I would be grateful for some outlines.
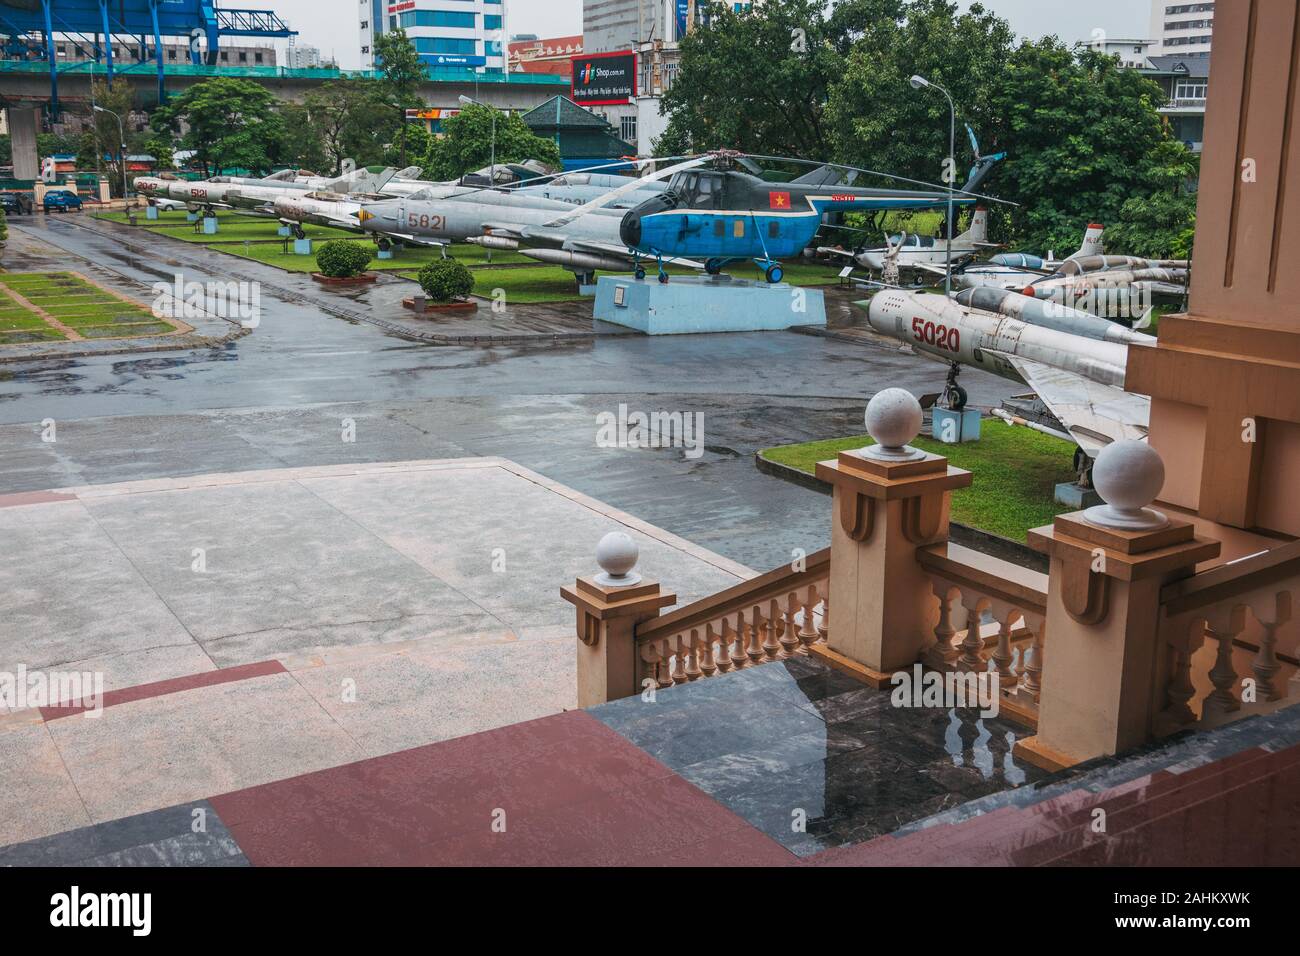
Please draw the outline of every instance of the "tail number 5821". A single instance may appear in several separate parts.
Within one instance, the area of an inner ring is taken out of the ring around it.
[[[913,317],[912,322],[912,331],[914,339],[918,342],[955,353],[959,351],[960,345],[960,330],[930,321],[925,321],[919,317]]]

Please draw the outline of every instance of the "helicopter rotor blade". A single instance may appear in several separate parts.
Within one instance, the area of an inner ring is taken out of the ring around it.
[[[515,181],[510,183],[467,188],[463,191],[454,193],[444,197],[437,197],[443,199],[454,199],[473,194],[493,190],[512,190],[524,185],[553,179],[570,173],[574,174],[596,172],[608,169],[624,168],[631,166],[639,169],[653,162],[660,162],[665,160],[693,158],[686,156],[680,157],[662,157],[643,159],[630,158],[596,166],[537,176]],[[629,177],[629,182],[644,183],[650,179]]]
[[[744,154],[748,158],[781,162],[790,162],[813,166],[821,166],[848,171],[852,171],[885,178],[946,192],[949,187],[909,178],[893,174],[842,164],[806,160],[793,157],[772,156],[756,154]],[[1007,205],[1018,206],[1018,203],[960,189],[953,188],[953,194],[982,199]]]
[[[545,228],[558,228],[569,224],[584,215],[607,204],[613,200],[637,188],[645,183],[667,178],[679,172],[700,166],[713,161],[717,158],[712,154],[705,154],[657,171],[649,176],[633,180],[602,195],[545,224]]]

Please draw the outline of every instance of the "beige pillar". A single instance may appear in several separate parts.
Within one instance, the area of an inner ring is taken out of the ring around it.
[[[938,611],[929,578],[915,557],[919,548],[948,540],[950,491],[971,484],[971,473],[949,466],[945,457],[921,452],[906,445],[920,428],[921,412],[913,396],[900,389],[889,389],[873,398],[867,413],[868,426],[880,444],[872,449],[840,453],[837,460],[817,463],[816,476],[833,485],[832,545],[829,589],[831,606],[826,648],[814,647],[812,652],[878,686],[886,686],[893,671],[910,666],[933,640]],[[879,400],[899,403],[895,410],[873,408]],[[901,421],[905,413],[913,416],[910,422]]]
[[[1050,556],[1045,652],[1037,735],[1017,742],[1014,753],[1031,763],[1053,771],[1101,755],[1115,754],[1151,739],[1152,721],[1164,702],[1164,688],[1156,686],[1159,646],[1160,590],[1168,582],[1189,575],[1196,564],[1219,555],[1218,541],[1196,537],[1191,523],[1173,518],[1156,530],[1121,530],[1100,526],[1077,512],[1056,517],[1053,525],[1029,531],[1028,544]]]
[[[585,708],[638,693],[635,630],[640,623],[658,617],[661,609],[676,603],[676,595],[661,591],[659,584],[644,580],[632,571],[636,561],[636,547],[624,533],[615,532],[603,538],[597,550],[598,559],[605,571],[597,575],[577,578],[574,587],[561,587],[561,597],[576,607],[577,647],[577,705]],[[612,539],[617,539],[611,547],[606,546]],[[611,556],[614,545],[620,550]]]

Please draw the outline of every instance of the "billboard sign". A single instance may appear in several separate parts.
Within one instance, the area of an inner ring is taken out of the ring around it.
[[[629,104],[636,95],[636,54],[631,50],[572,57],[572,76],[571,99],[580,105],[587,106]]]

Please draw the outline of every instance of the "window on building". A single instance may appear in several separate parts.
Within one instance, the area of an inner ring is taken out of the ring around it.
[[[1180,81],[1175,85],[1174,100],[1187,100],[1206,99],[1207,83],[1194,81]]]
[[[620,118],[620,136],[626,142],[635,144],[637,139],[637,116],[624,116]]]
[[[502,15],[497,15],[485,14],[483,26],[485,30],[499,30],[502,26]]]
[[[229,55],[227,51],[221,51],[219,55],[219,59],[223,62],[228,62],[229,58]]]
[[[365,30],[369,28],[369,24],[368,21],[361,21],[360,26],[361,30]]]
[[[476,13],[417,10],[400,13],[399,22],[402,28],[418,26],[423,27],[443,27],[473,29],[476,25]]]
[[[167,58],[170,60],[175,61],[177,57],[177,51],[173,49],[169,49],[167,53]]]
[[[255,53],[255,62],[261,64],[264,60],[264,55],[261,53]]]
[[[247,52],[240,52],[238,55],[238,59],[240,63],[247,63]]]
[[[417,37],[412,39],[417,52],[426,54],[463,55],[476,55],[478,51],[477,39],[444,38],[446,37],[433,38]]]

